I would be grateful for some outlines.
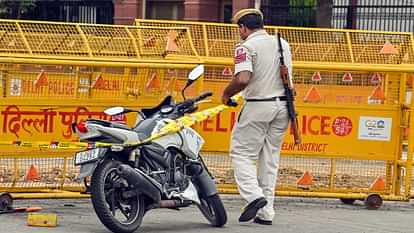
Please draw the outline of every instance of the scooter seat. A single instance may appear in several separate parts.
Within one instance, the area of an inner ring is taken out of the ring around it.
[[[102,120],[90,119],[86,121],[94,124],[98,124],[106,127],[110,127],[122,129],[127,130],[132,130],[131,128],[123,124]]]

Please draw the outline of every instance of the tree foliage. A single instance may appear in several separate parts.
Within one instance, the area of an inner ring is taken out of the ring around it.
[[[25,15],[36,7],[36,2],[39,0],[0,0],[0,18],[19,19]]]

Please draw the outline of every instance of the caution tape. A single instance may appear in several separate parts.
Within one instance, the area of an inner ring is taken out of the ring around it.
[[[197,112],[184,116],[175,120],[170,121],[155,134],[145,140],[134,143],[117,144],[113,143],[107,143],[97,142],[93,143],[81,142],[69,142],[47,141],[0,141],[0,146],[15,146],[25,148],[36,148],[42,150],[83,150],[91,148],[106,147],[116,146],[129,147],[137,146],[148,143],[152,141],[167,135],[176,133],[180,131],[185,127],[190,127],[197,123],[201,122],[209,118],[214,117],[225,110],[229,108],[229,106],[223,105],[218,105],[218,106],[210,108]],[[241,95],[237,95],[232,98],[236,101],[241,100]]]
[[[214,117],[230,107],[226,105],[220,105],[215,107],[206,109],[201,111],[184,116],[176,120],[170,122],[162,128],[160,130],[158,133],[153,135],[149,138],[139,143],[134,145],[138,145],[152,141],[169,134],[177,133],[185,127],[190,127],[195,124],[203,121],[209,118]],[[243,97],[239,94],[233,97],[232,98],[237,102]]]
[[[94,144],[81,142],[58,142],[54,141],[50,142],[46,141],[0,141],[0,146],[15,146],[25,148],[36,148],[42,150],[48,150],[46,149],[55,150],[79,150],[86,149],[92,146],[96,146]],[[104,145],[97,145],[101,147]],[[110,145],[105,145],[108,146]]]

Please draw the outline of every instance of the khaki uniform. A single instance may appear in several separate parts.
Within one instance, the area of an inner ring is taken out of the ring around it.
[[[230,154],[240,195],[249,203],[258,198],[265,197],[269,203],[264,208],[260,209],[257,216],[264,220],[272,220],[275,213],[273,207],[275,189],[277,177],[281,145],[289,122],[286,102],[278,99],[273,101],[245,102],[239,115],[238,120],[232,132]],[[235,48],[235,74],[244,71],[250,71],[252,75],[248,85],[242,93],[245,100],[253,99],[260,100],[276,97],[285,96],[285,93],[279,71],[280,64],[277,38],[268,34],[265,30],[259,30],[250,35]],[[286,64],[292,77],[291,53],[288,43],[282,39],[283,53]]]

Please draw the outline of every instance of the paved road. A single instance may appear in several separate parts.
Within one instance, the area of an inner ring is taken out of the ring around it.
[[[324,199],[277,198],[276,202],[277,214],[273,226],[263,226],[252,223],[238,224],[237,219],[243,203],[237,196],[223,196],[224,202],[230,218],[225,228],[213,228],[209,226],[197,208],[187,208],[180,211],[166,210],[155,210],[149,213],[145,218],[142,226],[138,232],[149,233],[234,233],[338,233],[414,233],[414,203],[386,202],[380,210],[366,210],[361,202],[351,206],[342,205],[338,200]],[[16,201],[14,205],[19,206],[30,204],[43,206],[43,213],[52,212],[58,213],[58,228],[45,228],[29,227],[25,225],[26,214],[14,214],[0,215],[0,232],[15,233],[42,233],[46,232],[61,233],[104,233],[109,232],[99,221],[93,211],[91,204],[88,200],[34,200],[30,201]]]

